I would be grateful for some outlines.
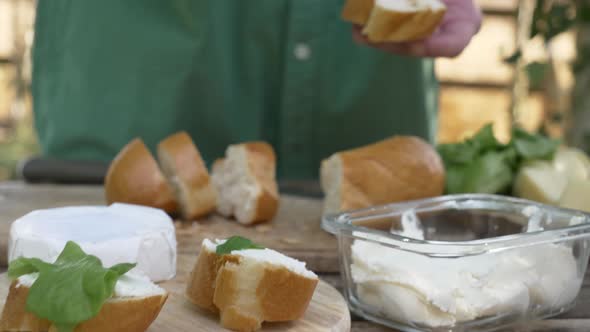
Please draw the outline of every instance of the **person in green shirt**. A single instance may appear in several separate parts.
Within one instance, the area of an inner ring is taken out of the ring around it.
[[[480,27],[481,13],[472,0],[445,0],[448,10],[440,29],[430,38],[419,42],[375,45],[364,40],[358,29],[339,19],[344,0],[262,0],[250,1],[228,0],[106,0],[100,1],[40,0],[37,9],[33,58],[33,90],[35,123],[43,155],[64,160],[87,160],[110,161],[122,147],[134,137],[141,137],[151,149],[165,136],[184,129],[193,137],[207,163],[222,155],[228,144],[261,139],[272,144],[277,154],[279,179],[316,179],[321,159],[337,151],[366,144],[397,134],[417,135],[433,142],[436,125],[437,89],[432,58],[460,54]]]

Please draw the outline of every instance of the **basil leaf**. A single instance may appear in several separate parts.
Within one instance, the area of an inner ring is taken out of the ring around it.
[[[520,156],[525,160],[540,159],[552,159],[560,143],[559,141],[537,134],[531,134],[520,128],[513,128],[513,138],[512,143]]]
[[[8,268],[8,277],[11,279],[15,279],[23,275],[25,275],[38,272],[42,270],[51,266],[51,264],[46,263],[37,258],[25,258],[21,257],[11,262]]]
[[[264,249],[264,247],[254,243],[250,240],[239,236],[233,236],[226,240],[226,242],[222,244],[217,246],[216,250],[216,254],[221,255],[228,254],[235,250],[256,249]]]
[[[123,275],[132,269],[136,266],[136,264],[126,263],[122,263],[113,266],[109,269],[115,272],[119,275],[121,276]]]
[[[479,131],[471,138],[462,143],[444,144],[439,145],[437,149],[443,161],[446,165],[451,164],[466,164],[470,163],[479,155],[487,150],[500,148],[504,146],[495,138],[492,125],[488,124]]]
[[[470,144],[462,143],[457,144],[443,144],[439,145],[437,149],[439,154],[446,165],[451,164],[465,164],[470,162],[476,157],[478,152],[476,146]]]
[[[501,152],[489,152],[484,155],[477,158],[466,168],[464,175],[465,178],[463,183],[462,192],[467,193],[487,193],[491,194],[503,192],[510,188],[514,176],[514,172],[507,161],[507,157],[505,153]]]
[[[476,133],[469,141],[476,146],[478,152],[491,149],[494,149],[502,146],[501,142],[498,142],[493,132],[493,124],[487,124]]]
[[[447,168],[446,173],[445,189],[447,193],[452,194],[464,193],[463,185],[464,175],[465,171],[468,166],[451,166]]]
[[[135,266],[135,264],[119,264],[109,268],[104,268],[101,261],[97,257],[87,254],[74,242],[69,241],[53,265],[33,258],[20,258],[10,263],[9,272],[12,278],[39,271],[39,276],[30,288],[26,303],[26,309],[41,318],[49,319],[57,328],[59,332],[72,332],[78,324],[90,319],[98,314],[104,303],[113,293],[117,280]]]
[[[507,192],[514,180],[515,174],[525,161],[538,159],[552,159],[560,142],[538,134],[531,134],[515,126],[512,131],[512,138],[509,144],[502,144],[494,137],[492,124],[485,126],[471,138],[460,143],[439,145],[437,149],[445,165],[446,175],[445,191],[450,194],[461,193],[488,193],[493,194]]]

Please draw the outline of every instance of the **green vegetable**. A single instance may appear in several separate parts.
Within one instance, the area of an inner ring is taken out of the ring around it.
[[[112,296],[116,282],[124,274],[131,270],[136,265],[126,263],[116,265],[110,268],[104,268],[100,260],[96,257],[85,253],[76,243],[69,241],[60,255],[52,265],[35,258],[20,258],[10,263],[7,276],[14,279],[26,274],[38,272],[38,277],[31,287],[27,298],[26,309],[41,318],[47,319],[55,325],[59,332],[71,332],[79,323],[89,320],[98,314],[105,301]]]
[[[509,192],[517,172],[523,162],[540,159],[552,159],[558,147],[561,142],[536,134],[531,134],[517,127],[513,128],[511,141],[507,144],[503,144],[497,141],[493,133],[492,125],[488,124],[471,138],[460,143],[439,145],[437,149],[445,165],[446,173],[446,192],[450,194],[463,193],[479,193],[500,194]]]
[[[226,240],[226,242],[222,244],[217,246],[216,250],[216,254],[221,255],[228,254],[235,250],[254,249],[264,249],[264,247],[254,243],[250,240],[239,236],[233,236]]]
[[[532,160],[539,159],[548,160],[552,159],[560,143],[558,140],[554,140],[537,134],[531,134],[519,128],[515,128],[513,131],[513,137],[512,142],[518,154],[526,160]]]

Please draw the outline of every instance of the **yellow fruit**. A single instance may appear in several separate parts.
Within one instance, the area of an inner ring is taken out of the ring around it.
[[[548,204],[557,204],[567,184],[567,177],[563,174],[555,170],[551,162],[546,162],[538,161],[526,165],[521,168],[515,179],[513,191],[516,196]]]
[[[566,208],[574,209],[583,211],[590,212],[590,180],[574,179],[570,179],[560,200],[559,205]]]
[[[553,166],[558,171],[567,174],[568,177],[582,179],[590,179],[590,160],[584,152],[576,148],[566,147],[561,147],[556,153],[553,162]]]

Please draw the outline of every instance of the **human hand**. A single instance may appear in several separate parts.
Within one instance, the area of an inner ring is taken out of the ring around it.
[[[374,43],[369,41],[366,36],[362,34],[362,27],[358,26],[353,26],[353,37],[357,42],[371,46],[394,54],[418,57],[454,57],[459,55],[467,46],[473,37],[479,30],[481,25],[482,17],[481,11],[473,0],[441,0],[447,5],[447,11],[439,27],[431,36],[424,40],[408,42]]]

